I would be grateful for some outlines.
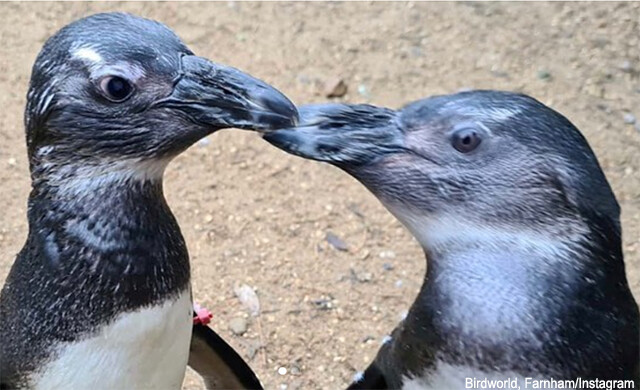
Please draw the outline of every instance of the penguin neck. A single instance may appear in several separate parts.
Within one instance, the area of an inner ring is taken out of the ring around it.
[[[544,250],[537,251],[531,248],[520,248],[514,243],[494,243],[488,247],[484,242],[460,243],[444,248],[424,248],[427,259],[427,271],[417,304],[424,304],[436,314],[436,326],[442,329],[442,334],[452,334],[475,340],[482,340],[488,345],[533,338],[539,333],[547,330],[547,320],[558,316],[572,299],[580,285],[584,284],[584,276],[578,259],[572,258],[553,257]]]
[[[53,164],[42,164],[32,169],[32,189],[29,199],[30,209],[37,208],[41,214],[29,215],[29,222],[38,224],[48,219],[57,220],[69,229],[75,220],[82,220],[103,226],[102,233],[110,228],[123,230],[143,228],[144,220],[152,216],[158,217],[173,216],[163,196],[163,174],[166,163],[157,168],[151,164],[134,166],[126,162],[103,163],[98,165],[89,162],[85,164],[68,164],[60,166]],[[46,209],[46,218],[40,217]]]
[[[456,364],[472,365],[482,369],[529,370],[548,366],[552,360],[570,358],[571,351],[563,349],[561,345],[580,345],[579,337],[589,337],[597,340],[597,334],[587,335],[583,332],[615,331],[630,314],[613,313],[623,307],[632,314],[635,307],[625,279],[619,236],[614,226],[597,225],[595,229],[586,224],[566,227],[565,234],[557,235],[523,229],[503,229],[472,225],[469,221],[453,222],[449,225],[415,224],[415,218],[407,225],[422,245],[427,258],[427,271],[423,285],[404,322],[403,328],[425,332],[425,337],[417,338],[431,344],[423,347],[435,351],[433,358]],[[558,350],[549,350],[548,345],[559,345]],[[599,230],[611,232],[610,236],[599,234]],[[592,328],[584,323],[598,324]],[[620,304],[611,305],[614,300]]]
[[[50,166],[32,171],[33,185],[29,200],[29,246],[38,252],[42,267],[54,274],[62,273],[79,280],[94,278],[102,282],[94,288],[106,288],[112,294],[120,294],[124,306],[144,305],[162,298],[168,294],[175,295],[189,286],[189,262],[185,243],[175,219],[164,198],[162,183],[162,172],[166,164],[160,168],[144,166],[132,170],[130,164],[115,164],[108,166]],[[123,301],[133,297],[137,298],[130,305]]]

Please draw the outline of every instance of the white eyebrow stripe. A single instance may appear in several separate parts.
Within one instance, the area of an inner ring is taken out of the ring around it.
[[[91,47],[81,47],[73,50],[72,54],[73,58],[79,59],[89,63],[93,66],[103,64],[103,59],[101,55]]]
[[[91,78],[95,80],[108,75],[118,75],[126,78],[134,82],[145,76],[145,69],[140,65],[123,61],[112,63],[108,63],[96,49],[90,46],[75,47],[71,50],[72,58],[82,61],[88,68],[91,74]]]
[[[485,115],[489,115],[491,119],[498,121],[503,121],[508,119],[514,116],[516,116],[522,112],[519,108],[497,108],[493,107],[495,108],[491,108],[483,110]]]
[[[522,113],[522,108],[515,106],[504,107],[487,105],[483,106],[478,106],[470,104],[473,101],[465,99],[461,101],[453,101],[445,103],[444,107],[447,112],[450,110],[455,113],[474,117],[478,117],[478,119],[487,119],[499,122],[504,121],[510,118],[518,115]]]
[[[488,107],[484,107],[480,108],[476,107],[467,107],[463,108],[458,108],[457,112],[461,114],[495,121],[500,122],[504,121],[512,117],[516,116],[522,112],[519,108],[510,108]]]

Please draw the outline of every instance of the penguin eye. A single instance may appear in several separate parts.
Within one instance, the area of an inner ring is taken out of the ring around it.
[[[451,134],[451,142],[453,147],[458,151],[462,153],[468,153],[472,151],[478,147],[482,141],[480,133],[476,129],[472,128],[463,128],[458,130]]]
[[[99,85],[102,92],[106,98],[114,102],[122,102],[132,95],[133,87],[131,83],[127,80],[119,76],[106,76],[100,81]]]

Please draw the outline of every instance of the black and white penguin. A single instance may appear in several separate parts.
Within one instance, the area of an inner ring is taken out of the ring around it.
[[[411,231],[423,248],[428,262],[424,283],[406,318],[393,332],[366,371],[351,385],[350,389],[463,389],[477,386],[468,380],[518,378],[518,386],[532,388],[534,380],[630,380],[638,386],[640,349],[638,308],[627,284],[621,246],[620,208],[591,148],[578,130],[563,116],[530,97],[512,93],[492,91],[473,91],[419,100],[398,111],[364,105],[315,105],[299,108],[301,122],[298,128],[281,130],[265,135],[267,141],[293,154],[333,164],[359,180]]]
[[[179,228],[163,196],[162,175],[169,161],[199,139],[219,129],[231,127],[264,130],[293,125],[297,117],[296,108],[285,96],[267,84],[237,70],[194,55],[171,30],[159,23],[119,12],[89,16],[63,28],[46,42],[33,67],[25,116],[27,147],[33,188],[28,201],[29,235],[7,278],[0,299],[0,388],[70,389],[180,389],[188,362],[193,323],[188,252]],[[217,341],[205,334],[196,334],[194,350]]]

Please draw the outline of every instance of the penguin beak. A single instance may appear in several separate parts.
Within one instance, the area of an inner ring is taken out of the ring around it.
[[[214,130],[233,127],[242,129],[261,130],[270,130],[295,126],[298,120],[297,108],[284,94],[267,84],[234,68],[214,63],[204,58],[191,55],[181,57],[182,72],[176,82],[173,93],[167,98],[158,103],[163,106],[180,109],[193,121]]]
[[[328,162],[341,167],[360,165],[370,163],[388,154],[406,151],[403,145],[403,134],[396,122],[396,114],[394,110],[367,105],[323,104],[299,106],[300,122],[297,127],[278,130],[264,134],[263,138],[275,146],[289,153],[313,160]]]

